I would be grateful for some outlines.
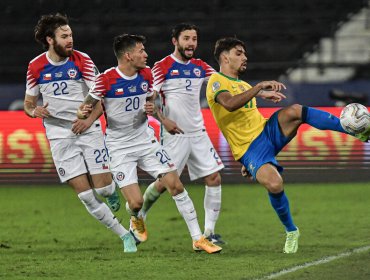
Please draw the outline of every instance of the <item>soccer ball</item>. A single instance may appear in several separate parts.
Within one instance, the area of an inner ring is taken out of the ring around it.
[[[352,103],[344,107],[340,115],[340,123],[344,130],[351,134],[358,134],[364,132],[370,125],[370,115],[368,109],[364,106],[358,103]]]

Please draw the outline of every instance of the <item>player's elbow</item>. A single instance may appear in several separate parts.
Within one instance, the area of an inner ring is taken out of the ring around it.
[[[234,104],[230,103],[226,104],[225,103],[224,107],[227,111],[232,112],[240,108]]]

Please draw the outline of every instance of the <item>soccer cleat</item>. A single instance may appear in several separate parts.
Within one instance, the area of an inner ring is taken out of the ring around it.
[[[206,239],[214,244],[218,245],[222,245],[226,243],[222,240],[222,238],[220,234],[211,234],[208,236],[206,236]]]
[[[193,250],[196,252],[205,251],[210,254],[214,253],[218,253],[221,252],[222,248],[214,244],[207,239],[203,236],[198,240],[194,241],[193,242]]]
[[[357,137],[360,141],[365,142],[369,142],[370,140],[370,127],[369,127],[363,132],[355,135],[356,139]]]
[[[143,242],[147,240],[147,234],[146,227],[144,221],[145,220],[141,217],[139,217],[131,216],[130,221],[130,231],[136,240],[137,243]]]
[[[127,253],[132,253],[137,252],[137,250],[136,243],[134,238],[129,231],[128,233],[127,233],[120,238],[124,241],[123,242],[124,252]]]
[[[115,190],[112,195],[106,198],[107,205],[111,208],[112,211],[117,212],[120,208],[121,205],[119,195],[117,192],[117,190]]]
[[[296,253],[298,249],[298,241],[300,234],[298,227],[295,231],[291,231],[286,233],[286,240],[283,252],[288,254],[292,253]]]

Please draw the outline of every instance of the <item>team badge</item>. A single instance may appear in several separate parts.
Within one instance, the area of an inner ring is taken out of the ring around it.
[[[65,170],[63,168],[59,168],[58,171],[58,172],[60,176],[64,176],[65,174]]]
[[[119,181],[121,181],[125,178],[125,174],[122,172],[118,172],[116,175],[116,179]]]
[[[148,83],[149,82],[146,81],[142,82],[140,86],[143,91],[146,92],[148,91]]]
[[[193,72],[197,77],[200,77],[201,75],[201,70],[199,68],[195,68],[194,67]]]
[[[68,69],[67,73],[70,79],[75,79],[77,75],[77,70],[73,68],[69,68],[71,69]]]
[[[215,92],[219,90],[220,88],[220,82],[217,81],[212,84],[212,88],[213,92]]]

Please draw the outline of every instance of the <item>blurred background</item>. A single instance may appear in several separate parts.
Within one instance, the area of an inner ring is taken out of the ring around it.
[[[31,181],[48,183],[58,181],[43,132],[42,124],[28,118],[18,111],[23,109],[27,63],[44,50],[33,39],[33,29],[41,15],[58,12],[68,14],[73,32],[75,48],[90,55],[101,72],[117,64],[112,49],[113,36],[124,33],[143,34],[147,39],[146,49],[149,55],[149,66],[173,51],[170,35],[172,26],[180,22],[192,22],[200,28],[198,49],[195,54],[218,70],[217,64],[213,57],[213,48],[216,40],[225,36],[236,36],[247,43],[248,70],[241,78],[253,85],[261,80],[275,79],[285,83],[287,99],[277,106],[284,106],[296,103],[317,107],[326,107],[334,114],[338,115],[345,104],[356,102],[370,106],[370,0],[356,0],[349,2],[345,0],[286,0],[282,1],[266,0],[253,1],[245,0],[232,1],[222,0],[197,1],[131,0],[114,1],[92,0],[67,1],[59,0],[2,0],[0,4],[0,54],[0,109],[1,113],[0,156],[0,182],[27,182]],[[282,153],[278,159],[286,168],[287,181],[370,181],[370,147],[345,135],[319,131],[303,126],[296,139]],[[224,171],[225,181],[243,180],[238,176],[240,165],[232,160],[228,147],[207,111],[203,89],[201,102],[205,116],[207,129],[215,145],[227,166]],[[272,112],[273,104],[258,100],[259,105],[267,116]],[[149,179],[143,175],[143,180]]]

